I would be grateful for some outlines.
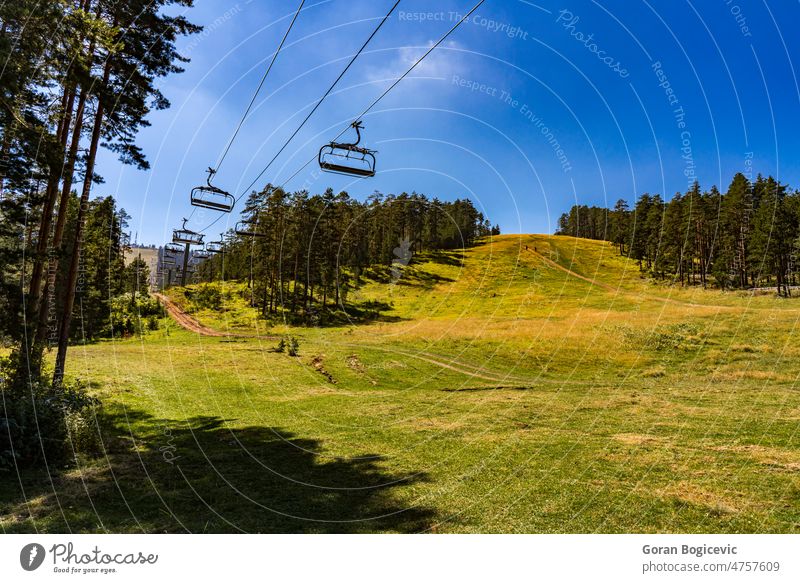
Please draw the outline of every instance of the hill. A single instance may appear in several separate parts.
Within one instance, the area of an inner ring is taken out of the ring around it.
[[[0,488],[1,526],[7,531],[90,530],[316,532],[431,531],[444,532],[795,532],[799,523],[797,424],[800,400],[794,385],[800,371],[794,328],[800,309],[795,300],[665,286],[643,279],[635,262],[618,256],[610,244],[568,237],[505,235],[465,250],[417,257],[407,266],[374,271],[364,285],[350,293],[340,316],[322,326],[296,327],[262,321],[248,304],[248,287],[240,283],[169,290],[174,306],[220,336],[185,331],[169,318],[147,336],[85,346],[79,366],[102,400],[103,457],[83,460],[80,468],[54,476],[55,489],[36,475],[21,485],[5,484]],[[278,351],[278,337],[296,337],[299,356]]]

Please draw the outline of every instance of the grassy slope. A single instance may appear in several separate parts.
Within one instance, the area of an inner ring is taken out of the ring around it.
[[[620,257],[606,244],[568,237],[504,236],[459,255],[445,254],[413,266],[399,283],[366,285],[349,299],[391,302],[390,320],[369,325],[289,330],[302,340],[299,359],[271,351],[274,340],[202,338],[171,326],[147,337],[72,349],[73,374],[92,379],[107,407],[104,430],[108,456],[53,475],[54,487],[42,474],[0,484],[0,525],[4,530],[233,531],[369,532],[434,530],[440,532],[797,531],[800,524],[800,455],[797,444],[800,398],[794,384],[800,369],[795,331],[800,302],[663,286],[642,279],[634,263]],[[230,311],[194,313],[201,322],[219,329],[266,331],[240,301]],[[558,269],[541,256],[584,277]],[[319,366],[336,380],[329,383]]]

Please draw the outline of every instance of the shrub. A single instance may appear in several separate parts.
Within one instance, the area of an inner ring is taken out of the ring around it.
[[[186,298],[190,301],[194,309],[203,309],[218,310],[222,308],[223,302],[223,293],[218,284],[202,284],[190,289],[186,289],[185,294]]]
[[[43,465],[52,466],[64,466],[74,459],[74,453],[97,453],[99,438],[92,418],[100,402],[88,394],[85,385],[77,383],[55,387],[40,381],[25,384],[25,388],[6,385],[10,370],[9,361],[5,360],[0,365],[0,394],[2,405],[0,412],[0,469]]]
[[[165,316],[164,309],[156,299],[150,296],[137,294],[135,301],[130,293],[126,293],[111,299],[111,311],[110,328],[103,335],[110,336],[122,336],[134,334],[141,335],[147,330],[158,330],[158,318]]]

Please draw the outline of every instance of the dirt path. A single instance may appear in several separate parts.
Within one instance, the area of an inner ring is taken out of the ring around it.
[[[185,312],[176,304],[166,296],[160,293],[151,294],[164,306],[168,314],[182,327],[187,330],[203,336],[218,337],[276,339],[278,337],[253,334],[243,334],[226,332],[222,332],[208,327],[202,324]]]

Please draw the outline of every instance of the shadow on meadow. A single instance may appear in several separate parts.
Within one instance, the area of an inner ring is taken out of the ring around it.
[[[384,266],[372,267],[362,280],[365,282],[373,282],[387,286],[386,293],[390,293],[392,286],[415,287],[429,290],[438,285],[443,284],[456,282],[451,278],[425,270],[424,267],[418,267],[415,263],[405,267],[395,269]]]
[[[144,413],[129,411],[105,416],[102,420],[105,455],[65,470],[51,471],[52,483],[44,471],[23,472],[20,481],[9,471],[0,482],[0,532],[237,532],[312,533],[422,532],[431,526],[435,514],[430,508],[414,507],[397,496],[404,487],[427,478],[423,475],[394,476],[381,469],[381,457],[373,454],[353,459],[330,458],[319,454],[322,442],[272,427],[226,428],[224,419],[217,417],[196,417],[184,421],[156,419]]]
[[[422,258],[435,263],[457,267],[464,267],[464,250],[458,249],[460,250],[443,250],[431,251],[421,254]]]

